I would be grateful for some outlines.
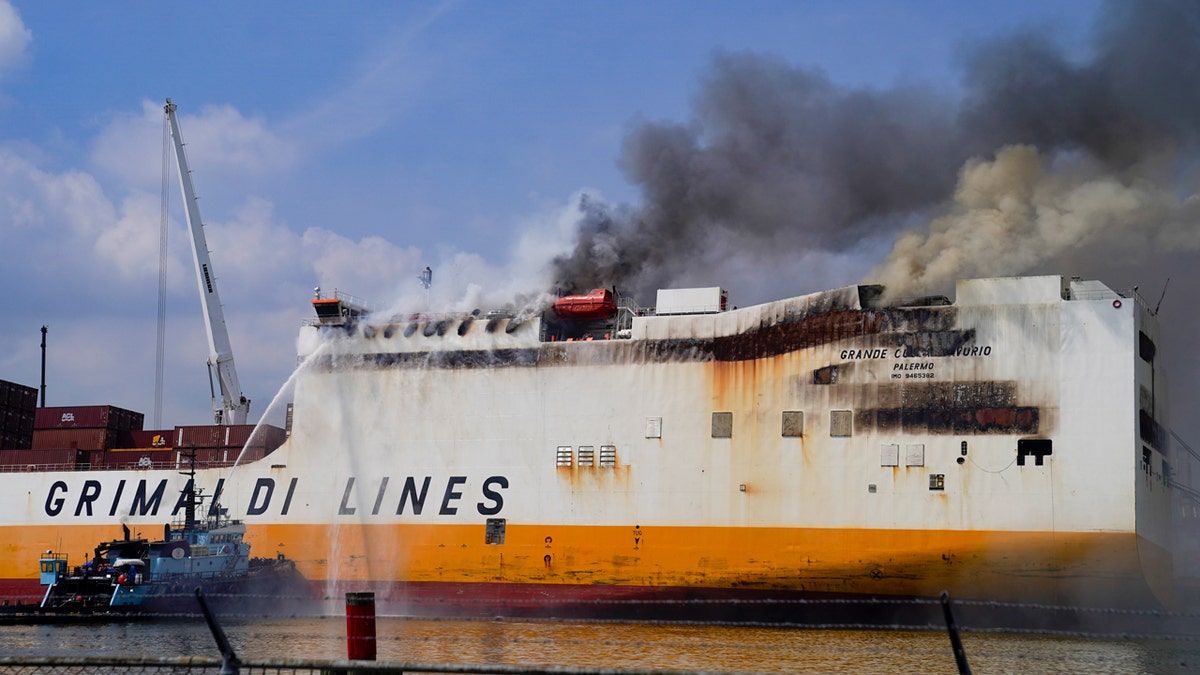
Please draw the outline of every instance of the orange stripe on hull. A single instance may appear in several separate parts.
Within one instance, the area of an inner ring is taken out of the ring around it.
[[[463,584],[479,583],[729,589],[818,594],[931,597],[946,589],[956,598],[1103,607],[1145,608],[1158,606],[1151,590],[1169,589],[1169,556],[1130,533],[1083,533],[757,528],[631,527],[508,525],[503,545],[484,544],[484,525],[250,525],[247,534],[253,556],[272,557],[279,552],[293,560],[305,578],[331,589],[358,584],[403,582]],[[121,536],[110,527],[7,527],[0,562],[0,579],[35,579],[38,559],[48,548],[69,554],[71,565],[78,565],[99,541]],[[142,527],[143,537],[159,534]]]

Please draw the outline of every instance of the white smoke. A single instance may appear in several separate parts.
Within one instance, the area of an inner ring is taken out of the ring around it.
[[[971,159],[963,166],[948,212],[929,221],[927,230],[901,232],[888,258],[868,276],[868,280],[885,284],[892,298],[947,289],[956,279],[968,276],[1003,276],[1029,273],[1075,250],[1089,250],[1102,255],[1141,256],[1158,250],[1193,251],[1200,248],[1200,194],[1182,196],[1158,175],[1158,169],[1149,162],[1120,173],[1081,154],[1047,157],[1028,144],[1003,147],[992,160]]]

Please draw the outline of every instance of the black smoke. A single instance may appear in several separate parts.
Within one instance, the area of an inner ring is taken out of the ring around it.
[[[639,205],[617,207],[594,199],[583,205],[576,247],[554,261],[554,283],[560,292],[615,285],[645,297],[676,280],[699,261],[713,260],[716,243],[750,264],[783,264],[808,252],[854,253],[867,241],[890,236],[947,208],[965,161],[974,157],[989,157],[1008,144],[1031,144],[1047,157],[1077,155],[1107,167],[1127,182],[1129,169],[1170,156],[1170,168],[1154,179],[1187,183],[1196,170],[1200,106],[1200,4],[1191,0],[1127,0],[1108,2],[1096,22],[1087,54],[1072,58],[1048,32],[1028,29],[967,49],[962,62],[962,95],[956,98],[912,84],[878,91],[839,86],[817,69],[795,66],[768,54],[718,53],[696,97],[692,119],[686,123],[647,123],[632,130],[625,140],[621,164],[628,178],[642,190]]]

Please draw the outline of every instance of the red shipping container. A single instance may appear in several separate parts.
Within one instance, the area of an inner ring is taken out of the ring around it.
[[[35,429],[32,438],[32,449],[61,449],[104,450],[115,444],[116,438],[116,430],[101,428],[82,428],[78,429]]]
[[[121,447],[166,449],[171,448],[174,440],[174,429],[167,429],[165,430],[132,430],[128,432],[130,444],[126,446]]]
[[[252,447],[244,450],[239,459],[240,463],[246,463],[259,460],[267,455],[268,451],[262,447]]]
[[[118,451],[105,452],[102,459],[104,468],[130,470],[173,467],[178,463],[175,450],[143,449],[125,449]]]
[[[144,417],[142,414],[108,405],[96,405],[92,406],[68,406],[36,408],[35,429],[70,428],[104,428],[121,429],[123,424],[125,429],[131,429],[133,422],[133,416]],[[137,428],[141,427],[140,420]]]
[[[262,448],[264,456],[275,450],[287,440],[288,436],[286,431],[277,427],[270,427],[267,434],[263,438],[261,443],[256,440],[252,447],[257,448]]]
[[[256,425],[246,425],[232,425],[228,426],[224,441],[221,445],[228,446],[235,446],[242,447],[250,437]]]
[[[227,427],[216,425],[204,425],[202,426],[179,426],[175,428],[175,435],[174,446],[178,448],[213,448],[228,445],[225,441]]]
[[[21,450],[10,450],[0,453],[0,470],[11,471],[73,470],[86,467],[78,467],[79,454],[77,450],[63,449],[51,449],[45,450],[23,449]],[[83,462],[87,461],[86,453],[83,454]]]
[[[202,467],[216,465],[224,466],[232,462],[236,458],[237,450],[232,451],[227,448],[196,448],[179,451],[180,463],[186,464],[194,460],[196,467]]]
[[[279,446],[286,437],[286,431],[272,425],[262,424],[255,433],[256,425],[236,425],[228,427],[225,446],[241,448],[246,446],[248,441],[251,447],[267,447],[273,449]]]

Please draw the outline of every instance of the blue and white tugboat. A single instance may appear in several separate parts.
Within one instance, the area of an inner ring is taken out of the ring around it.
[[[41,583],[48,587],[39,608],[45,613],[90,613],[107,612],[190,613],[195,611],[194,589],[199,588],[214,601],[243,599],[249,602],[253,597],[276,594],[289,583],[300,580],[293,562],[280,555],[275,558],[250,558],[250,546],[244,539],[246,528],[242,521],[229,518],[226,511],[215,500],[203,518],[196,517],[207,499],[195,485],[193,468],[183,490],[185,509],[183,521],[164,525],[164,537],[158,541],[131,537],[129,528],[123,525],[124,538],[103,542],[96,546],[92,558],[72,569],[64,555],[49,551],[39,561]]]

